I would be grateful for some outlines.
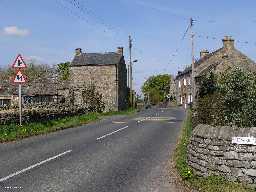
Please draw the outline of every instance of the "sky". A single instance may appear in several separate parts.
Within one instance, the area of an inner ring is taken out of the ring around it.
[[[195,22],[193,29],[195,36],[195,54],[198,59],[200,50],[205,49],[213,51],[221,47],[222,43],[221,39],[226,35],[232,36],[236,42],[236,47],[256,62],[256,15],[255,10],[256,0],[216,0],[212,1],[200,0],[195,1],[181,0],[60,0],[0,0],[0,67],[11,65],[17,54],[21,53],[27,60],[33,60],[39,63],[52,65],[73,60],[75,48],[82,48],[84,52],[114,52],[118,46],[123,46],[125,50],[125,57],[128,64],[128,36],[131,35],[133,39],[133,59],[139,60],[134,65],[134,85],[138,94],[143,83],[149,76],[168,73],[174,75],[191,63],[191,44],[189,34],[185,32],[189,24],[189,18],[193,18]]]

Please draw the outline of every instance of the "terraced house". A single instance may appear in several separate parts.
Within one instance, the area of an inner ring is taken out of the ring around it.
[[[224,46],[211,53],[207,50],[202,50],[200,53],[200,59],[195,62],[195,97],[193,97],[192,92],[191,85],[192,71],[191,66],[186,68],[184,71],[180,71],[176,77],[175,83],[176,85],[176,94],[177,104],[186,106],[191,103],[193,98],[197,98],[201,77],[211,72],[217,74],[224,71],[234,67],[238,67],[250,71],[256,71],[256,65],[254,61],[249,58],[235,47],[235,40],[229,36],[225,36],[222,41]]]

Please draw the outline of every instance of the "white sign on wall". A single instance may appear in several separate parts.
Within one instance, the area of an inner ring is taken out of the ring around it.
[[[232,140],[232,144],[247,145],[256,145],[256,138],[252,137],[233,137]]]

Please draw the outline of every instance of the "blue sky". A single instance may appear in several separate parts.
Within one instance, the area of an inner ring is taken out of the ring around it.
[[[0,25],[0,67],[10,65],[19,52],[27,58],[36,59],[39,63],[56,64],[60,62],[72,60],[75,48],[80,47],[86,52],[104,52],[115,51],[118,46],[125,46],[126,57],[128,52],[128,35],[131,34],[134,40],[134,58],[140,61],[134,65],[134,75],[136,89],[139,90],[144,80],[152,74],[167,73],[176,74],[177,70],[180,70],[190,63],[190,44],[188,36],[183,40],[181,40],[188,24],[189,17],[192,17],[196,19],[194,30],[196,34],[196,55],[198,58],[200,49],[206,49],[212,51],[222,46],[221,38],[225,35],[231,35],[236,41],[236,47],[256,61],[256,15],[255,10],[256,4],[255,0],[225,0],[205,1],[199,0],[195,1],[175,0],[103,0],[101,1],[92,0],[0,0],[0,16],[1,20]]]

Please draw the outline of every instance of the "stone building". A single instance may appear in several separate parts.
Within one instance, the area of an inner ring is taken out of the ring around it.
[[[176,101],[178,105],[185,105],[183,106],[187,107],[187,105],[192,103],[192,89],[191,78],[191,74],[192,70],[190,65],[189,67],[185,67],[187,68],[183,71],[178,71],[178,75],[176,76],[175,83],[176,97]]]
[[[83,103],[82,92],[83,88],[91,84],[95,86],[97,92],[103,96],[103,101],[105,105],[105,111],[116,111],[121,110],[127,108],[128,101],[127,98],[128,93],[127,84],[127,71],[122,47],[118,47],[117,52],[101,53],[83,53],[81,48],[76,49],[76,53],[74,58],[71,64],[70,73],[70,87],[73,91],[75,105],[80,105]]]
[[[235,48],[235,41],[229,36],[225,36],[223,40],[223,47],[215,51],[210,53],[210,52],[206,50],[202,50],[200,53],[200,59],[195,62],[195,85],[196,83],[195,92],[196,93],[195,98],[197,98],[198,91],[200,86],[200,78],[210,72],[212,72],[215,74],[219,73],[234,67],[239,67],[246,70],[251,71],[256,71],[256,67],[255,62]],[[187,104],[192,101],[188,95],[192,94],[191,85],[190,83],[186,83],[189,78],[191,83],[191,76],[192,72],[191,67],[186,69],[182,72],[178,72],[176,79],[176,85],[177,91],[176,95],[178,104],[183,104],[181,105]]]

